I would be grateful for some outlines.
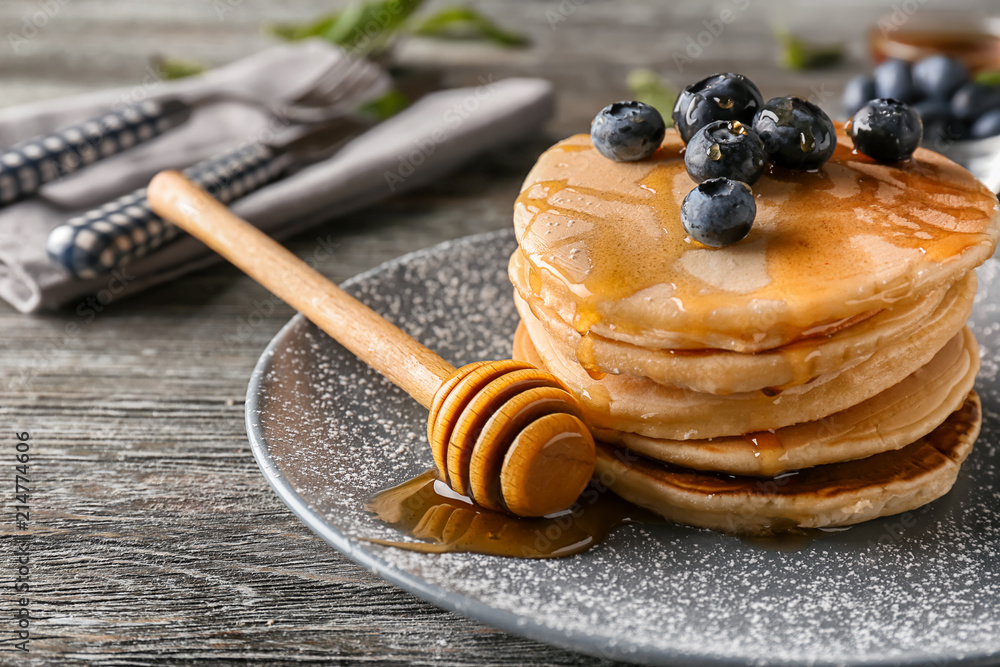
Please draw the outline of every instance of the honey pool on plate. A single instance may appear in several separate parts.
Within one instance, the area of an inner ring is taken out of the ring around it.
[[[567,510],[542,518],[521,518],[484,508],[457,494],[439,479],[436,470],[430,470],[397,486],[379,493],[366,503],[366,508],[382,521],[423,542],[412,542],[372,539],[374,543],[428,553],[468,552],[524,558],[549,558],[569,556],[586,551],[600,543],[617,527],[631,523],[662,523],[662,519],[612,494],[597,481],[586,488],[576,503]]]

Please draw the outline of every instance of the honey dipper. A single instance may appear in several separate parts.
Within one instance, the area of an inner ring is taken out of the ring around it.
[[[147,188],[150,205],[157,214],[193,235],[311,320],[334,339],[429,409],[428,436],[437,471],[453,490],[490,509],[527,517],[543,516],[569,508],[581,494],[594,471],[595,447],[592,435],[582,420],[582,405],[556,377],[526,363],[510,360],[477,362],[457,369],[330,281],[264,233],[238,217],[175,170],[156,175]]]

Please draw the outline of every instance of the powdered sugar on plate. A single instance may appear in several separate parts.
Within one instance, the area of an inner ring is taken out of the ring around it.
[[[947,664],[964,660],[1000,660],[1000,477],[997,444],[1000,433],[1000,265],[993,259],[980,270],[980,288],[972,324],[983,349],[983,369],[977,385],[986,415],[982,433],[951,494],[923,508],[833,533],[797,551],[766,550],[740,539],[680,526],[629,526],[589,552],[561,560],[529,561],[470,554],[429,555],[373,545],[355,538],[406,539],[365,513],[366,499],[431,467],[422,408],[302,318],[295,318],[272,342],[252,377],[247,404],[248,431],[263,473],[282,498],[314,531],[354,560],[425,599],[497,627],[587,653],[641,662],[680,664]],[[474,360],[507,358],[517,318],[506,273],[507,260],[514,247],[513,234],[505,232],[467,238],[407,256],[350,280],[348,290],[457,366]]]

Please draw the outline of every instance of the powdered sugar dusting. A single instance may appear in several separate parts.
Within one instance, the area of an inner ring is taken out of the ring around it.
[[[982,346],[983,368],[978,385],[985,413],[984,430],[952,493],[925,508],[830,534],[797,552],[765,550],[735,538],[678,526],[632,526],[618,532],[595,550],[563,560],[527,561],[468,554],[427,555],[358,542],[340,544],[349,555],[434,602],[516,632],[591,653],[646,662],[745,662],[756,665],[942,661],[1000,655],[1000,480],[997,445],[1000,434],[1000,265],[994,259],[982,268],[973,326]],[[262,469],[276,487],[286,483],[298,496],[286,500],[321,534],[401,539],[397,533],[373,520],[361,507],[368,497],[429,468],[424,409],[301,319],[281,333],[255,375],[248,417]],[[353,293],[456,365],[482,359],[507,357],[516,317],[505,272],[514,237],[508,231],[454,242],[398,261],[350,281]]]

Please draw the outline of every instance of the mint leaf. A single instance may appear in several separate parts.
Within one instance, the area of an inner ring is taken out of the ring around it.
[[[153,66],[160,76],[165,80],[172,80],[179,79],[200,74],[208,70],[207,66],[197,61],[177,58],[159,57],[153,58]]]
[[[844,56],[844,48],[841,44],[831,45],[813,45],[799,38],[784,30],[775,30],[775,37],[780,49],[779,58],[779,64],[786,69],[795,70],[807,70],[818,69],[831,66],[841,62]]]
[[[322,16],[313,21],[304,23],[268,23],[263,26],[265,31],[285,41],[297,41],[313,37],[322,37],[338,21],[340,14],[335,13]]]
[[[470,7],[454,6],[445,8],[419,22],[413,30],[414,34],[429,37],[453,39],[482,39],[502,46],[513,47],[526,45],[529,41],[524,35],[502,28],[493,21]]]
[[[635,100],[645,103],[657,109],[663,117],[667,127],[672,127],[671,113],[677,97],[677,91],[667,84],[657,72],[647,69],[637,69],[632,71],[627,75],[626,84]]]
[[[341,12],[325,15],[313,21],[303,23],[267,24],[265,30],[276,37],[289,41],[295,41],[312,37],[319,37],[357,55],[367,56],[380,54],[386,49],[392,38],[422,4],[422,0],[355,0]]]

